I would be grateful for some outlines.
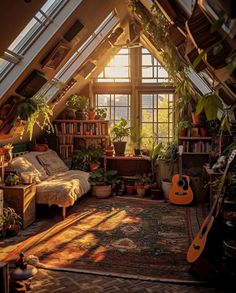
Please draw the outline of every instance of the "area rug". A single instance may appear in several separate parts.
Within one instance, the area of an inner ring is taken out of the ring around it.
[[[189,273],[189,265],[186,260],[187,250],[199,225],[195,208],[176,206],[167,203],[156,201],[137,199],[128,200],[124,198],[113,197],[108,199],[99,200],[94,198],[89,198],[72,208],[66,220],[54,223],[50,222],[48,228],[24,241],[5,260],[13,260],[19,252],[24,251],[26,256],[33,255],[37,256],[41,265],[47,268],[51,267],[68,270],[82,270],[101,273],[110,273],[119,275],[126,275],[158,279],[193,281],[194,279]]]

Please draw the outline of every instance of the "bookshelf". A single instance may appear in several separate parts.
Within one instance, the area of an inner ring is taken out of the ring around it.
[[[58,141],[58,150],[61,158],[65,160],[70,159],[74,151],[74,139],[82,139],[85,143],[85,147],[88,148],[90,140],[97,141],[101,144],[106,148],[109,143],[109,137],[108,133],[109,121],[107,120],[55,120],[54,123],[55,131]]]
[[[212,137],[202,137],[198,136],[194,137],[187,136],[185,137],[179,137],[179,144],[182,144],[183,146],[183,154],[209,154],[209,153],[211,150]]]

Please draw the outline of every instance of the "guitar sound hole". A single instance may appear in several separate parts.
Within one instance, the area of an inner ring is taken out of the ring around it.
[[[181,181],[180,179],[178,182],[178,186],[182,187],[185,191],[186,190],[188,189],[188,183],[185,177],[183,177]]]

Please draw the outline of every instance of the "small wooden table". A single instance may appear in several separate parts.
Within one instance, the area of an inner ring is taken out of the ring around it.
[[[36,202],[35,200],[36,188],[35,184],[31,184],[29,185],[22,185],[10,186],[0,185],[0,188],[3,190],[4,194],[4,201],[6,201],[9,207],[13,208],[21,217],[22,219],[22,227],[23,229],[35,221],[36,213]]]
[[[104,164],[106,169],[110,170],[113,169],[118,171],[118,176],[134,176],[138,174],[149,173],[151,172],[151,166],[150,159],[149,161],[146,157],[138,156],[106,156],[104,159]]]

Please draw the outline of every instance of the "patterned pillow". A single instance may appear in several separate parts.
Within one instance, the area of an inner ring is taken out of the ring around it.
[[[37,158],[37,154],[38,155],[40,154],[37,152],[30,152],[23,155],[23,157],[24,157],[38,170],[40,175],[39,176],[40,180],[44,180],[48,178],[48,175],[43,167],[40,163]]]
[[[48,175],[54,175],[60,172],[64,172],[70,170],[60,158],[55,151],[50,150],[50,151],[40,155],[37,155],[37,157],[39,161],[46,171]]]
[[[31,173],[34,176],[36,183],[40,182],[40,173],[31,162],[27,160],[28,159],[22,156],[20,156],[15,158],[11,161],[11,163],[6,167],[6,171],[12,171],[17,173],[17,175],[21,176],[22,173],[27,172]]]

